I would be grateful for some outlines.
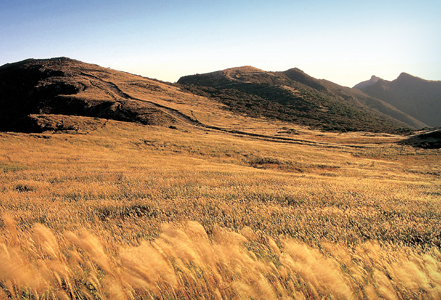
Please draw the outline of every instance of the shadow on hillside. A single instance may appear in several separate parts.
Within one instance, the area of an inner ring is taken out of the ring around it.
[[[437,129],[429,132],[420,133],[422,134],[415,135],[407,139],[400,142],[399,144],[404,145],[408,145],[419,148],[430,149],[437,149],[441,148],[441,129]]]

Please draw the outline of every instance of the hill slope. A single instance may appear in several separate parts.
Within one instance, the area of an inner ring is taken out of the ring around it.
[[[354,87],[373,97],[380,99],[390,104],[409,115],[427,124],[432,127],[441,126],[441,81],[428,81],[402,72],[396,80],[390,81],[379,79],[369,84],[360,83]]]
[[[37,131],[48,129],[66,129],[62,118],[58,120],[44,115],[73,115],[139,122],[144,124],[169,126],[183,120],[192,121],[188,117],[172,109],[148,100],[158,99],[178,98],[182,93],[170,85],[142,77],[89,64],[67,58],[62,57],[50,59],[30,59],[0,67],[0,130]],[[67,129],[77,126],[70,124]]]
[[[315,79],[298,69],[291,69],[284,72],[268,72],[252,67],[234,68],[202,75],[181,77],[178,86],[62,57],[50,59],[30,59],[0,67],[0,131],[14,131],[37,132],[51,130],[77,130],[92,126],[93,121],[79,118],[67,118],[62,116],[81,116],[137,122],[144,124],[170,126],[181,122],[213,129],[238,130],[230,118],[244,118],[231,113],[246,113],[247,117],[264,117],[327,130],[350,131],[401,132],[403,127],[412,129],[427,126],[378,99],[373,98],[355,89],[345,88],[328,81]]]
[[[354,131],[397,132],[403,127],[414,129],[424,127],[425,124],[403,113],[389,104],[352,89],[343,87],[325,80],[318,80],[297,69],[291,69],[284,72],[268,72],[252,67],[239,67],[210,73],[185,76],[179,79],[178,83],[191,92],[213,98],[229,106],[232,111],[243,113],[253,117],[267,117],[327,130]]]

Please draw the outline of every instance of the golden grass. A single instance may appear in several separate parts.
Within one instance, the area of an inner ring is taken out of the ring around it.
[[[138,246],[117,245],[103,242],[89,231],[83,230],[77,235],[67,230],[57,238],[49,228],[37,223],[28,231],[5,231],[0,254],[0,276],[4,296],[15,298],[39,297],[43,299],[64,298],[106,298],[113,299],[146,298],[181,298],[186,299],[205,298],[226,299],[239,298],[266,299],[319,298],[332,296],[339,299],[378,298],[394,299],[423,297],[434,299],[441,297],[441,253],[433,248],[422,255],[410,247],[396,248],[368,241],[352,248],[332,243],[323,243],[321,249],[311,247],[302,242],[281,237],[279,246],[269,237],[263,235],[251,237],[248,227],[242,228],[248,233],[238,233],[216,226],[209,235],[199,222],[190,221],[179,225],[166,224],[162,226],[160,235],[151,242],[141,241]],[[19,242],[13,239],[20,234]]]
[[[178,130],[110,121],[87,134],[0,134],[0,298],[61,299],[297,299],[321,298],[334,299],[380,299],[441,298],[441,212],[440,150],[418,150],[389,143],[402,139],[396,136],[368,136],[358,133],[342,134],[322,133],[301,129],[296,138],[321,143],[311,144],[274,142],[178,125]],[[277,123],[267,127],[258,122],[249,124],[248,131],[269,134],[277,132]]]

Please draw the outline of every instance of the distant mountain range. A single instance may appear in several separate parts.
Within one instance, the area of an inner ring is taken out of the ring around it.
[[[362,82],[353,87],[360,90],[368,95],[382,100],[390,104],[405,113],[432,127],[441,126],[441,81],[428,81],[405,73],[401,73],[398,78],[392,81],[387,81],[377,77],[373,76],[370,80]]]
[[[50,59],[30,59],[0,66],[0,130],[33,131],[56,130],[75,125],[69,125],[66,118],[50,116],[74,115],[134,122],[145,124],[170,126],[178,122],[183,122],[205,126],[177,109],[173,101],[190,102],[194,94],[205,97],[211,103],[220,102],[227,110],[252,117],[276,119],[323,130],[342,131],[364,131],[397,133],[439,124],[436,112],[440,112],[439,82],[430,82],[405,74],[400,76],[396,81],[388,82],[376,77],[351,88],[341,86],[326,80],[318,80],[295,68],[280,72],[269,72],[248,66],[182,77],[176,84],[167,83],[66,58],[62,57]],[[412,107],[422,108],[417,114]],[[416,105],[411,98],[412,94],[415,98]]]

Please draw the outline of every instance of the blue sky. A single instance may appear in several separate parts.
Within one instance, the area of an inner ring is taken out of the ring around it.
[[[173,0],[153,1],[129,0],[122,1],[110,0],[0,0],[0,65],[29,58],[46,58],[64,56],[165,81],[176,82],[180,76],[214,71],[237,66],[249,65],[269,71],[283,71],[296,66],[313,77],[326,79],[345,86],[352,86],[375,75],[388,80],[394,80],[402,71],[428,80],[441,80],[441,1],[403,1],[357,1],[330,0],[286,1],[279,0],[267,1],[229,1],[194,0],[186,1]]]

